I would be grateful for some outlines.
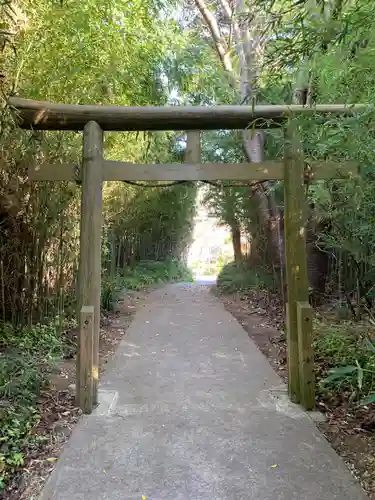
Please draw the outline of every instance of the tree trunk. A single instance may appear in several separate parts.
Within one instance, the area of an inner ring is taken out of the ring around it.
[[[241,232],[239,226],[235,220],[231,225],[231,234],[233,247],[234,255],[234,259],[236,263],[237,264],[238,264],[243,261],[242,260],[241,237]]]
[[[234,73],[235,66],[229,58],[230,50],[222,35],[216,17],[208,7],[205,0],[194,0],[211,34],[216,51],[226,72],[232,74],[231,82],[232,86],[239,86],[239,98],[241,104],[250,104],[255,103],[258,77],[257,64],[258,59],[264,48],[264,43],[259,34],[260,19],[253,18],[250,26],[246,0],[235,0],[231,3],[227,0],[219,0],[226,23],[230,24],[235,44],[235,51],[239,64],[239,76]],[[255,198],[258,206],[259,231],[266,236],[266,254],[271,259],[273,267],[280,267],[282,238],[280,236],[280,216],[273,192],[269,187],[269,183],[253,187],[249,187],[249,194]],[[264,154],[264,132],[260,130],[253,130],[249,128],[243,131],[242,137],[244,150],[249,161],[256,163],[262,163]],[[261,248],[257,254],[261,255]]]

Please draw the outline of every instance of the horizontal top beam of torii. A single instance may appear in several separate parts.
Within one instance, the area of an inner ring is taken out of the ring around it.
[[[278,127],[289,117],[298,114],[309,116],[320,114],[349,115],[369,109],[368,105],[357,104],[353,105],[336,104],[332,105],[317,105],[313,108],[299,105],[261,105],[253,106],[243,105],[223,106],[171,106],[149,107],[123,107],[94,105],[58,104],[13,97],[8,100],[10,106],[18,113],[20,128],[42,130],[70,130],[75,131],[82,130],[89,121],[96,121],[104,131],[112,131],[193,130],[244,129],[253,125],[258,129],[264,129]]]

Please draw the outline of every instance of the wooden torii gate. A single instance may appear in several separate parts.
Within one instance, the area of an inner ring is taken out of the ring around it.
[[[98,384],[101,266],[102,181],[127,180],[157,181],[262,180],[284,180],[286,277],[287,281],[287,304],[286,311],[288,363],[288,391],[291,399],[309,409],[315,406],[315,388],[312,345],[312,310],[308,301],[308,276],[307,272],[305,188],[306,175],[311,179],[343,178],[357,175],[359,166],[354,162],[311,161],[305,162],[302,143],[292,118],[298,114],[309,115],[321,114],[348,115],[365,109],[366,105],[318,105],[313,108],[298,105],[284,106],[146,107],[116,107],[89,105],[66,105],[15,98],[11,98],[8,103],[18,114],[20,128],[26,129],[83,131],[83,149],[82,164],[41,164],[30,169],[29,178],[33,181],[69,181],[80,180],[82,184],[80,241],[80,263],[78,301],[80,308],[80,331],[77,358],[76,391],[77,401],[84,412],[89,413],[98,402]],[[284,161],[268,161],[258,164],[247,163],[227,164],[200,163],[200,130],[231,129],[246,129],[255,123],[257,130],[285,126],[285,140]],[[158,130],[189,130],[184,164],[145,165],[105,160],[103,154],[103,131],[153,131]]]

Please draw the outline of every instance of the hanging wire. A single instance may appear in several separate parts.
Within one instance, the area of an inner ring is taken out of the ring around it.
[[[265,181],[260,181],[252,182],[245,184],[237,184],[233,183],[229,184],[225,184],[218,182],[205,180],[197,181],[190,181],[184,180],[161,184],[146,184],[138,182],[125,180],[123,182],[130,185],[137,187],[148,188],[166,188],[184,184],[192,184],[195,182],[200,182],[216,187],[224,188],[237,187],[239,188],[244,187],[244,188],[251,187],[262,184]]]
[[[238,184],[234,183],[228,184],[224,184],[220,182],[214,181],[205,180],[197,181],[181,180],[172,182],[164,183],[145,183],[134,181],[127,180],[123,180],[122,182],[129,185],[142,188],[167,188],[177,186],[177,185],[192,184],[195,182],[201,182],[205,184],[213,186],[213,187],[226,188],[236,187],[241,188],[241,187],[245,188],[252,187],[262,184],[264,181],[251,182],[244,184]],[[77,185],[81,185],[82,183],[80,176],[80,166],[77,164],[75,168],[75,181]]]
[[[138,182],[128,180],[124,180],[123,183],[138,187],[149,188],[163,188],[175,186],[177,185],[190,183],[192,181],[184,181],[186,180],[176,181],[172,182],[163,184],[146,184]]]

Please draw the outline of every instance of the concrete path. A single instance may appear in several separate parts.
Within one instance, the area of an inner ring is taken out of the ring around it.
[[[146,304],[137,314],[102,383],[101,404],[91,416],[84,417],[74,431],[42,495],[41,500],[140,500],[143,494],[150,500],[362,500],[366,498],[341,460],[331,448],[308,415],[287,401],[284,385],[243,329],[209,292],[207,287],[198,285],[174,285],[152,293]]]

